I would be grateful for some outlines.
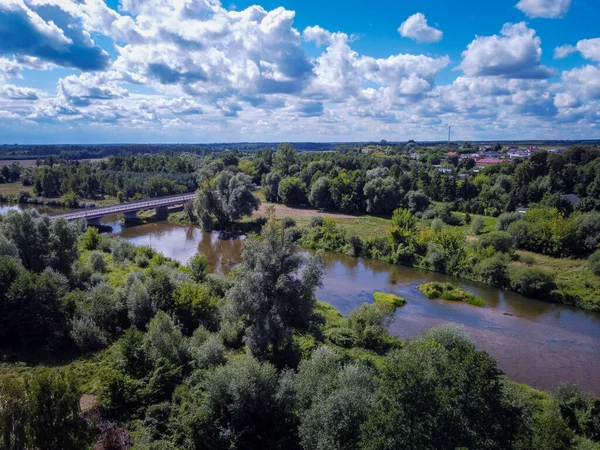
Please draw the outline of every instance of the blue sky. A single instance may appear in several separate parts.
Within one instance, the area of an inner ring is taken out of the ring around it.
[[[600,2],[585,0],[499,0],[493,3],[469,0],[373,1],[235,1],[221,3],[211,0],[2,0],[0,7],[0,143],[214,142],[219,141],[327,141],[443,139],[446,124],[453,123],[456,140],[493,139],[600,139],[600,34],[597,30]]]

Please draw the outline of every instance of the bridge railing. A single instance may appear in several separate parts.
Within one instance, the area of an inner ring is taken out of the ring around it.
[[[187,202],[195,197],[194,193],[158,198],[154,200],[141,201],[103,207],[99,207],[70,213],[63,213],[52,215],[51,218],[64,218],[68,220],[86,219],[97,218],[109,215],[137,211],[143,209],[150,209]]]

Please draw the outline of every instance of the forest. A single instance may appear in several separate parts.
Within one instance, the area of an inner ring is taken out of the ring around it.
[[[597,449],[600,438],[600,399],[573,385],[561,385],[551,395],[510,381],[461,328],[450,324],[428,330],[422,338],[402,341],[387,334],[394,313],[405,301],[388,295],[379,295],[344,317],[315,298],[315,288],[321,284],[324,265],[318,254],[305,258],[299,251],[295,227],[288,220],[269,219],[260,234],[247,239],[242,262],[227,278],[208,274],[206,257],[198,254],[183,266],[145,247],[137,247],[118,237],[99,234],[95,228],[48,218],[33,211],[11,212],[0,222],[0,349],[4,361],[0,369],[0,449],[261,449],[265,448],[306,449],[457,449]],[[396,214],[395,223],[411,222],[407,213]],[[238,191],[245,192],[244,183],[237,177]],[[244,195],[242,203],[255,203]]]
[[[357,216],[356,227],[340,227],[336,221],[306,223],[296,229],[296,238],[303,247],[327,250],[428,269],[482,282],[500,288],[514,290],[528,296],[600,311],[600,300],[596,294],[600,284],[600,148],[576,144],[561,154],[540,150],[527,159],[508,160],[479,170],[470,156],[476,149],[469,143],[452,146],[453,156],[446,156],[448,146],[429,147],[409,142],[402,145],[372,145],[367,149],[345,145],[332,152],[299,152],[290,144],[282,144],[276,149],[266,148],[256,151],[212,151],[202,156],[194,153],[122,154],[91,162],[47,158],[35,166],[5,165],[0,176],[6,181],[29,187],[30,191],[21,191],[13,200],[36,203],[42,197],[49,203],[59,201],[68,206],[85,206],[93,202],[127,201],[198,190],[198,200],[186,208],[188,221],[199,224],[205,229],[244,232],[238,221],[255,210],[251,191],[260,188],[266,202]],[[386,218],[385,224],[377,226],[379,233],[365,232],[358,224],[367,217]],[[577,273],[567,273],[542,265],[543,258],[552,258],[554,266],[579,261]],[[503,153],[502,145],[494,146]]]

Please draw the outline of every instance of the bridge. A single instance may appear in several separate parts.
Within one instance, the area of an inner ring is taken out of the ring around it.
[[[161,197],[155,199],[124,203],[102,207],[84,209],[74,212],[62,213],[51,215],[51,219],[63,218],[68,221],[81,220],[85,220],[91,225],[99,225],[102,217],[119,214],[124,214],[126,220],[137,219],[137,214],[140,210],[155,209],[158,211],[165,211],[168,207],[183,204],[194,199],[196,195],[196,192],[192,193]]]

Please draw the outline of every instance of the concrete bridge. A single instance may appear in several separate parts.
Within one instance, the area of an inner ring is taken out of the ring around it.
[[[160,197],[155,199],[124,203],[102,207],[78,210],[79,211],[51,215],[51,219],[63,218],[69,221],[80,220],[86,220],[89,225],[100,225],[100,219],[106,216],[119,214],[123,214],[126,220],[137,219],[137,214],[140,210],[155,209],[158,211],[165,211],[169,206],[181,205],[195,198],[196,193],[190,193],[164,197]]]

